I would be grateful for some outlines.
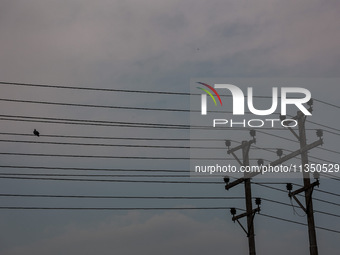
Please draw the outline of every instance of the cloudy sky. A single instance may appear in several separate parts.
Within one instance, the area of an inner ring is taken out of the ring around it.
[[[290,1],[262,0],[252,1],[192,0],[172,1],[130,0],[123,1],[111,0],[58,0],[1,0],[0,8],[0,82],[57,85],[75,87],[105,88],[113,90],[163,91],[190,93],[190,79],[198,77],[209,78],[235,77],[250,78],[302,77],[319,79],[339,76],[340,62],[339,1]],[[120,107],[190,109],[189,96],[169,94],[153,94],[22,86],[2,83],[0,89],[1,124],[0,133],[0,153],[47,154],[52,156],[0,155],[0,194],[80,195],[89,196],[226,196],[225,200],[145,199],[132,199],[0,197],[0,207],[160,208],[229,207],[244,208],[244,200],[226,198],[243,196],[243,186],[225,192],[223,184],[105,182],[92,180],[169,180],[189,182],[189,150],[184,148],[155,148],[108,146],[98,145],[135,145],[188,147],[189,129],[113,126],[119,122],[189,125],[189,112],[116,109],[111,106]],[[175,254],[207,254],[212,252],[238,254],[247,254],[247,239],[241,228],[232,222],[229,210],[161,210],[153,211],[131,210],[14,210],[0,209],[0,249],[2,254],[113,254],[136,254]],[[284,222],[260,215],[255,218],[256,245],[258,254],[308,254],[307,226]],[[316,101],[313,121],[327,125],[324,148],[330,151],[316,150],[309,155],[336,163],[338,158],[339,128],[339,108]],[[303,212],[297,208],[263,201],[262,213],[302,223],[306,222]],[[338,233],[317,229],[319,252],[323,254],[339,254]],[[338,215],[340,201],[338,196],[315,191],[315,197],[323,201],[316,201],[314,210]],[[338,105],[338,87],[312,85],[314,97],[328,103]],[[253,184],[253,195],[290,204],[287,194]],[[91,181],[5,179],[8,173],[25,174],[54,174],[53,178],[91,179]],[[293,150],[295,144],[259,133],[257,147],[282,147]],[[316,226],[340,231],[339,216],[315,213]],[[183,177],[169,177],[170,173],[159,172],[103,171],[103,169],[168,170],[185,170],[176,174]],[[337,194],[339,190],[335,179],[323,179],[319,189]],[[307,134],[310,142],[315,140],[315,129],[321,127],[309,122]],[[177,160],[116,158],[119,157],[138,157],[183,158]],[[181,140],[129,140],[125,138],[185,139]],[[45,104],[28,102],[8,102],[3,99],[45,102]],[[274,134],[294,139],[286,130]],[[123,177],[81,175],[103,175],[118,174],[131,175]],[[35,127],[42,134],[39,138],[31,135]],[[132,176],[143,174],[162,175],[158,177],[144,177]],[[285,190],[285,183],[270,186]],[[79,106],[49,104],[46,102],[74,104]],[[52,155],[77,155],[82,157],[57,157]],[[265,153],[264,158],[276,158],[275,154]],[[51,123],[44,122],[36,118],[50,118]],[[112,107],[85,107],[78,104]],[[29,166],[33,168],[15,168],[14,166]],[[65,174],[79,175],[68,178]],[[295,183],[301,184],[303,180],[297,179]]]

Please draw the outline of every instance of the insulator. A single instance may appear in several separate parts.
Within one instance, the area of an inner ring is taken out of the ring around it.
[[[318,180],[320,177],[320,173],[316,172],[314,172],[313,175],[314,179]]]
[[[286,116],[284,115],[280,115],[280,120],[282,121],[286,119]]]
[[[276,154],[277,152],[277,156],[281,157],[283,154],[283,150],[281,149],[277,149],[277,150]]]
[[[250,136],[252,136],[254,138],[256,135],[256,130],[250,130]]]
[[[289,192],[290,191],[293,189],[293,185],[291,183],[287,183],[286,188]]]
[[[228,184],[230,180],[231,179],[227,176],[226,175],[223,179],[226,184]]]
[[[317,137],[321,138],[323,135],[323,130],[322,129],[318,129],[316,132]]]
[[[307,103],[307,105],[312,106],[313,104],[313,99],[311,98]]]
[[[258,166],[260,166],[264,165],[264,160],[263,159],[259,159],[257,160]]]

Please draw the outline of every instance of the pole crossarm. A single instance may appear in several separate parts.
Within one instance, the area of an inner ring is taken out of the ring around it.
[[[245,147],[245,146],[249,146],[254,143],[256,143],[256,141],[257,140],[253,139],[248,141],[243,141],[241,145],[240,143],[240,145],[228,150],[227,153],[230,154],[239,150]]]
[[[256,208],[254,209],[250,212],[249,213],[247,212],[243,213],[233,217],[232,220],[235,221],[242,218],[247,216],[250,215],[254,214],[261,211],[260,208]]]
[[[240,219],[244,217],[252,216],[251,221],[251,227],[253,226],[253,224],[254,218],[256,213],[260,213],[261,210],[259,206],[258,208],[254,209],[250,212],[249,213],[247,212],[241,214],[236,216],[233,216],[232,220],[235,222],[236,220],[246,234],[248,238],[249,236],[249,231],[253,230],[252,229],[252,228],[247,231],[245,227],[243,226],[239,220]]]
[[[319,186],[320,182],[318,181],[316,181],[312,183],[308,186],[305,186],[301,188],[296,190],[293,192],[289,193],[289,197],[291,197],[303,192],[307,190],[316,187],[314,186]]]
[[[315,186],[319,186],[320,183],[319,180],[316,181],[307,186],[305,186],[293,192],[289,192],[288,195],[290,198],[294,198],[294,199],[305,213],[308,214],[309,212],[309,206],[312,199],[312,193],[314,189]],[[303,205],[300,201],[296,196],[298,194],[304,192],[308,191],[306,190],[312,190],[307,198],[307,205],[305,208]]]

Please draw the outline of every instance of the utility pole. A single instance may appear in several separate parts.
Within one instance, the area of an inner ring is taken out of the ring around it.
[[[247,223],[248,229],[248,237],[249,253],[250,255],[254,255],[256,254],[255,245],[255,237],[254,230],[253,215],[252,202],[251,183],[249,178],[245,180],[244,184],[246,200]],[[251,143],[246,141],[241,143],[245,146],[242,147],[243,161],[243,165],[245,166],[249,166],[249,152]]]
[[[289,192],[289,197],[291,198],[293,197],[299,205],[305,212],[307,216],[308,229],[309,241],[309,245],[310,255],[318,255],[318,251],[315,226],[313,206],[312,197],[313,190],[315,186],[319,186],[318,176],[316,176],[316,181],[312,183],[310,181],[310,172],[305,170],[308,166],[308,153],[308,151],[301,152],[301,161],[303,174],[303,178],[304,186],[301,188],[291,193],[292,188],[292,184],[287,184],[287,189]],[[306,138],[305,125],[306,117],[299,111],[297,117],[299,132],[298,139],[300,143],[300,148],[304,148],[306,145]],[[303,206],[296,196],[298,194],[302,192],[306,193],[305,194],[305,206]],[[317,135],[321,141],[322,134],[322,130],[318,130]]]
[[[304,187],[309,187],[309,188],[305,190],[305,195],[306,211],[308,224],[308,228],[310,247],[310,254],[313,255],[318,255],[318,249],[317,244],[315,227],[314,218],[313,204],[312,199],[312,190],[310,180],[310,173],[305,171],[305,167],[308,163],[308,156],[307,151],[301,154],[301,161],[303,168],[303,175]],[[305,122],[306,118],[305,116],[300,115],[298,120],[299,130],[300,144],[300,148],[302,148],[307,145],[306,144]]]
[[[236,212],[237,211],[233,208],[231,212],[233,216],[233,222],[237,221],[240,225],[247,235],[248,239],[249,253],[251,255],[256,255],[255,243],[254,222],[253,224],[255,213],[260,211],[259,205],[261,201],[258,197],[256,203],[258,204],[258,208],[253,210],[252,205],[252,200],[251,185],[250,178],[244,178],[244,184],[246,203],[246,213],[240,214],[242,215],[235,216]],[[228,154],[232,154],[237,161],[238,161],[241,166],[249,166],[249,153],[251,145],[255,142],[255,130],[250,130],[250,134],[254,139],[247,141],[242,141],[241,145],[234,148],[228,150]],[[239,221],[239,219],[247,216],[247,228],[244,228]],[[235,152],[242,149],[242,161],[236,156]],[[229,188],[228,186],[229,180],[225,178],[226,186],[227,191]],[[230,141],[225,141],[229,149],[230,143]]]

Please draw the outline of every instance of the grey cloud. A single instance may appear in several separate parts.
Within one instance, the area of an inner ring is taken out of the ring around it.
[[[136,77],[155,68],[160,69],[153,75],[161,80],[169,72],[179,72],[183,79],[206,71],[201,68],[201,63],[208,63],[214,70],[212,75],[229,75],[233,72],[240,76],[276,73],[281,70],[284,75],[290,72],[295,76],[300,69],[305,75],[308,68],[311,74],[326,72],[327,69],[334,70],[333,66],[339,62],[337,47],[340,39],[337,30],[337,12],[338,4],[334,2],[325,6],[320,0],[313,3],[313,8],[307,8],[304,3],[272,1],[263,1],[254,3],[240,1],[236,3],[228,1],[184,1],[126,1],[122,2],[102,1],[97,2],[85,1],[58,2],[54,1],[19,1],[3,6],[8,11],[3,15],[0,30],[2,34],[1,43],[1,58],[7,60],[1,63],[1,75],[5,80],[56,81],[78,83],[84,80],[107,82],[109,79],[119,81],[125,76],[137,72]],[[90,71],[99,68],[107,71],[99,72]],[[137,63],[143,63],[143,67],[139,69]]]

